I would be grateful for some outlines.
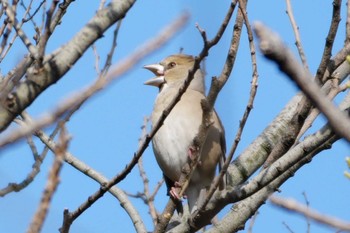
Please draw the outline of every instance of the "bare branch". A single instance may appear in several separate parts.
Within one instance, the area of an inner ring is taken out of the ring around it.
[[[112,59],[114,54],[114,52],[117,46],[117,41],[118,35],[122,22],[122,20],[120,20],[116,23],[116,27],[113,33],[112,45],[111,46],[109,53],[108,53],[106,61],[101,73],[103,76],[107,74],[107,72],[109,69],[112,63]]]
[[[346,2],[347,7],[347,11],[346,26],[345,42],[345,46],[349,44],[350,42],[350,1],[348,0],[347,0],[347,4]]]
[[[144,189],[142,195],[143,193],[144,198],[143,199],[145,203],[148,207],[149,208],[149,212],[153,221],[154,226],[156,226],[158,218],[158,214],[154,204],[154,195],[156,195],[156,193],[155,192],[152,196],[150,193],[149,186],[149,180],[143,165],[142,156],[138,161],[138,165],[140,176],[143,182]],[[148,117],[144,117],[144,121],[142,126],[141,129],[141,136],[139,140],[139,146],[142,146],[142,142],[144,141],[147,136],[147,126],[149,119]],[[158,189],[157,187],[155,191],[159,190]]]
[[[298,27],[296,22],[294,16],[291,3],[291,0],[286,0],[287,7],[287,11],[286,11],[288,15],[292,26],[296,41],[295,43],[297,47],[302,63],[305,69],[309,71],[309,69],[305,53],[302,45],[300,36],[299,31],[299,27]]]
[[[189,15],[185,14],[178,18],[175,22],[161,32],[156,38],[151,40],[138,49],[132,54],[117,64],[109,72],[105,79],[97,79],[92,85],[68,98],[57,106],[58,107],[51,112],[32,122],[30,126],[19,127],[11,132],[11,133],[0,140],[0,148],[14,142],[26,136],[31,134],[37,130],[47,126],[55,122],[65,113],[70,109],[75,108],[75,106],[79,106],[93,95],[100,91],[133,67],[142,59],[149,54],[159,48],[171,38],[187,21]]]
[[[40,69],[43,65],[42,63],[44,59],[46,47],[48,41],[53,31],[51,31],[51,23],[53,15],[57,5],[59,2],[59,0],[52,0],[52,3],[50,8],[47,12],[47,14],[45,28],[44,34],[42,35],[40,39],[37,48],[38,46],[38,59]]]
[[[271,31],[261,23],[256,23],[254,28],[256,33],[260,40],[260,49],[266,57],[276,62],[281,70],[286,73],[288,77],[294,81],[303,92],[313,103],[327,118],[330,124],[337,134],[350,142],[350,121],[348,117],[336,107],[333,104],[320,90],[316,83],[312,81],[312,77],[311,74],[304,70],[304,68],[298,64],[291,51],[289,51],[276,34]]]
[[[0,131],[3,131],[12,121],[20,113],[28,106],[47,88],[58,81],[64,74],[68,72],[75,63],[92,44],[101,37],[102,33],[117,21],[124,17],[126,13],[132,6],[135,0],[124,0],[121,5],[118,1],[114,0],[95,15],[67,44],[51,54],[46,56],[44,62],[42,69],[27,69],[27,78],[25,81],[18,84],[13,92],[6,96],[5,100],[0,103]],[[56,13],[57,17],[64,15],[64,8]],[[64,6],[68,6],[71,1],[63,1]],[[59,22],[55,21],[57,18],[53,17],[52,21]],[[55,27],[56,23],[52,26]]]
[[[11,24],[12,24],[16,31],[18,35],[21,39],[24,44],[27,48],[33,58],[36,59],[38,58],[38,53],[37,49],[30,41],[22,29],[16,18],[14,13],[9,5],[7,0],[1,0],[1,2],[9,19]]]
[[[130,202],[127,197],[122,190],[120,190],[117,186],[113,186],[107,191],[119,200],[120,203],[130,217],[134,224],[136,232],[146,232],[146,229],[144,225],[141,217],[135,208]],[[78,159],[68,152],[66,152],[65,157],[65,162],[92,179],[99,183],[101,186],[108,183],[108,179],[101,174]],[[54,148],[56,148],[56,145],[44,132],[40,131],[36,135],[50,150],[54,151]]]
[[[346,89],[346,84],[339,86],[340,82],[341,83],[347,78],[350,73],[350,66],[348,62],[349,61],[343,60],[343,62],[335,69],[331,75],[331,79],[328,79],[322,87],[322,92],[327,95],[328,99],[332,99],[338,94],[342,91]],[[295,143],[299,140],[312,125],[314,121],[319,114],[320,113],[318,109],[314,108],[310,113],[306,120],[305,120],[304,124],[300,130]]]
[[[298,170],[302,166],[310,161],[312,157],[317,154],[326,147],[327,143],[333,143],[336,139],[329,134],[330,130],[325,136],[330,139],[324,144],[321,144],[320,148],[309,153],[305,156],[296,164],[291,167],[285,172],[281,174],[269,184],[262,187],[259,191],[237,203],[234,206],[222,220],[216,225],[212,228],[207,231],[208,233],[231,232],[235,232],[241,230],[247,220],[257,211],[260,206],[264,204],[266,200],[272,193]],[[222,203],[227,203],[227,201],[221,199],[217,199],[214,204],[207,207],[219,208],[216,206],[226,205]],[[176,230],[180,230],[180,232],[185,229],[184,224],[180,224]],[[215,209],[212,209],[213,213],[215,216]]]
[[[257,211],[253,216],[250,221],[250,222],[247,233],[253,233],[253,227],[258,216],[259,212]]]
[[[310,232],[311,227],[310,229],[311,225],[310,222],[310,218],[306,216],[307,229],[306,233],[310,233],[311,231]],[[310,204],[310,203],[306,194],[306,192],[304,192],[302,193],[305,201],[306,207],[309,208]]]
[[[348,168],[350,168],[350,157],[347,157],[345,158]],[[350,172],[346,171],[345,170],[344,174],[346,177],[350,179]]]
[[[53,32],[56,27],[56,26],[60,24],[63,17],[71,3],[75,1],[76,0],[66,0],[61,3],[60,3],[58,8],[54,16],[52,17],[50,27],[50,31]],[[100,10],[102,10],[101,8]]]
[[[325,46],[321,61],[316,74],[316,79],[317,81],[321,81],[325,73],[325,72],[330,60],[333,46],[335,37],[336,36],[340,20],[340,18],[341,0],[334,0],[333,3],[333,12],[332,19],[328,34],[326,40]]]
[[[33,14],[30,14],[29,11],[31,10],[31,6],[34,0],[31,0],[27,8],[22,0],[20,3],[26,11],[26,13],[30,16],[27,18],[23,17],[22,22],[25,23],[31,20],[33,20],[33,18],[39,11],[43,5],[46,1],[47,0],[42,0],[38,6],[34,11]]]
[[[288,224],[284,221],[282,223],[290,233],[295,233]]]
[[[274,195],[269,198],[269,199],[273,204],[278,206],[282,208],[304,216],[317,222],[330,227],[345,231],[350,231],[350,222],[346,222],[327,215],[321,214],[311,209],[307,206],[305,206],[299,203],[292,199],[289,199],[281,198],[275,195]]]
[[[68,147],[69,140],[70,140],[63,125],[62,127],[59,144],[55,149],[55,159],[51,169],[49,175],[46,186],[41,199],[40,204],[35,214],[28,230],[29,233],[36,233],[41,231],[43,224],[48,212],[50,203],[59,183],[59,174],[61,170],[63,163],[65,154]]]
[[[238,185],[222,191],[213,197],[202,217],[205,218],[210,219],[216,215],[221,209],[229,203],[236,203],[233,210],[228,213],[220,223],[214,226],[213,230],[208,232],[235,232],[245,223],[247,219],[251,217],[260,206],[264,204],[269,195],[273,192],[296,172],[301,167],[307,163],[316,155],[338,139],[331,130],[328,125],[326,125],[314,134],[310,136],[287,152],[284,156],[279,159],[246,184],[242,185]],[[342,104],[342,109],[348,109],[350,106],[350,93]],[[186,223],[179,225],[174,232],[182,232],[189,228]],[[200,225],[197,227],[201,227],[204,225]]]
[[[45,147],[40,156],[34,147],[33,149],[32,149],[34,157],[34,163],[32,166],[32,170],[27,174],[26,178],[19,183],[9,183],[8,186],[0,190],[0,196],[2,197],[9,193],[14,192],[18,192],[25,188],[30,184],[32,183],[32,182],[39,173],[40,172],[40,168],[42,164],[46,157],[48,151],[48,147]],[[29,124],[31,123],[27,123],[32,121],[31,117],[24,111],[21,115],[24,121],[20,121],[20,124]],[[58,127],[60,126],[56,127],[52,134],[50,135],[49,140],[52,140],[56,135],[57,134],[60,127]],[[33,142],[32,141],[32,136],[28,136],[28,144],[32,147]]]

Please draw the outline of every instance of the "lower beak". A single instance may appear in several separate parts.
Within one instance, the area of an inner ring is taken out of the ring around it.
[[[159,89],[164,82],[165,82],[164,77],[165,76],[158,76],[154,77],[150,79],[143,83],[146,85],[149,85],[159,87]]]

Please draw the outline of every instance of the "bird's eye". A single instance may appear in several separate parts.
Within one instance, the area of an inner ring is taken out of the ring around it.
[[[174,62],[170,62],[168,65],[168,67],[169,69],[175,67],[176,65],[176,63]]]

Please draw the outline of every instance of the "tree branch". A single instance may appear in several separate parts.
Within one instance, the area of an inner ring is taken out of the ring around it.
[[[299,30],[299,27],[298,27],[295,19],[294,16],[291,3],[291,0],[286,0],[287,7],[287,11],[286,12],[289,17],[293,30],[295,37],[296,41],[295,43],[297,47],[302,63],[305,69],[309,71],[308,63],[306,57],[301,41]]]
[[[47,126],[55,122],[60,117],[70,109],[74,108],[75,106],[79,106],[92,96],[110,84],[110,83],[124,74],[134,66],[142,59],[161,46],[165,43],[188,21],[188,14],[182,14],[175,22],[165,29],[155,38],[146,43],[126,58],[114,66],[105,78],[99,78],[90,86],[61,102],[56,109],[38,119],[33,121],[31,125],[17,128],[11,131],[11,133],[0,140],[0,148],[16,141],[27,135],[31,134],[37,130]],[[16,97],[11,94],[11,101],[15,101]],[[1,110],[0,115],[1,117]]]
[[[331,23],[328,34],[326,40],[325,46],[320,64],[317,70],[316,76],[316,80],[320,82],[324,76],[325,72],[330,60],[333,46],[335,37],[336,36],[340,20],[341,0],[334,0],[333,3],[333,13]]]
[[[276,62],[280,69],[282,71],[295,83],[312,102],[327,118],[332,127],[339,136],[344,137],[350,143],[350,119],[333,104],[321,91],[315,82],[313,82],[311,74],[304,70],[304,69],[296,60],[292,53],[283,43],[278,36],[262,24],[257,22],[254,29],[256,34],[260,40],[260,49],[267,58]]]
[[[310,207],[303,205],[292,199],[288,199],[279,197],[275,195],[273,195],[268,199],[272,202],[271,203],[283,209],[302,215],[319,223],[339,230],[349,232],[350,230],[350,222],[346,222],[342,220],[316,212],[315,210],[310,209]]]
[[[59,174],[61,170],[68,145],[69,141],[69,137],[63,125],[61,131],[59,145],[54,149],[55,155],[55,159],[49,174],[46,187],[43,193],[40,204],[35,215],[34,216],[27,233],[36,233],[41,231],[43,224],[48,212],[50,203],[59,183]]]
[[[68,72],[75,63],[82,55],[95,41],[99,39],[106,30],[117,21],[123,18],[136,0],[113,0],[108,6],[99,11],[95,15],[83,29],[79,32],[64,46],[50,55],[46,56],[44,60],[44,66],[40,69],[32,69],[27,71],[28,78],[25,82],[21,82],[13,92],[9,94],[5,100],[0,106],[0,131],[3,131],[17,115],[33,102],[46,88],[55,83],[67,72]]]

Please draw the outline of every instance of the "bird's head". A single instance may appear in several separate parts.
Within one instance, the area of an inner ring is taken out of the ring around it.
[[[162,89],[164,85],[168,85],[170,87],[174,87],[179,88],[187,77],[188,75],[188,71],[193,67],[194,63],[194,57],[189,55],[179,54],[175,54],[177,55],[172,55],[164,59],[164,60],[157,64],[147,65],[143,67],[149,70],[156,75],[155,77],[150,79],[145,82],[146,85],[150,85],[155,86]],[[200,69],[195,73],[195,76],[190,85],[189,88],[195,90],[199,91],[204,93],[204,76]]]

